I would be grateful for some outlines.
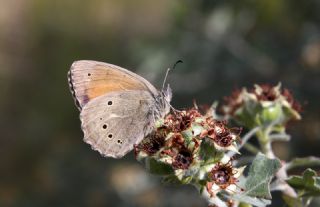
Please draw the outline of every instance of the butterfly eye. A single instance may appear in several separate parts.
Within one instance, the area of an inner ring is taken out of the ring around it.
[[[108,101],[108,105],[112,105],[113,102],[112,101]]]
[[[114,136],[112,134],[108,134],[108,138],[112,139],[111,138]]]
[[[102,127],[103,129],[107,129],[107,125],[105,123]]]
[[[118,144],[122,144],[123,143],[122,140],[118,139],[117,142]]]
[[[91,76],[91,73],[88,73],[88,76]]]

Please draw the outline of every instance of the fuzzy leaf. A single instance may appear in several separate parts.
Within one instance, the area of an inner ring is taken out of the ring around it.
[[[266,199],[253,197],[248,196],[241,194],[237,194],[239,195],[235,195],[230,198],[244,203],[253,205],[254,206],[260,207],[264,207],[271,204],[271,201]]]
[[[291,176],[287,181],[288,184],[301,192],[302,196],[319,196],[320,194],[320,177],[318,177],[315,171],[309,168],[305,170],[302,176]]]
[[[248,176],[245,183],[245,192],[241,195],[246,196],[247,196],[263,198],[271,199],[270,188],[270,183],[272,178],[276,172],[277,172],[281,165],[279,160],[277,159],[271,159],[267,158],[264,154],[259,153],[254,160],[249,170]]]

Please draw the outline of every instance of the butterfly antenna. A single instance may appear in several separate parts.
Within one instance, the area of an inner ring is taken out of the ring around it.
[[[169,67],[166,72],[166,73],[163,83],[162,87],[162,91],[163,91],[165,86],[168,75],[171,69]],[[181,112],[181,111],[176,109],[169,103],[168,103],[170,107],[174,113]],[[172,69],[176,69],[174,68],[178,65],[176,64],[183,63],[183,61],[181,60],[179,60],[175,62],[172,68]]]
[[[163,90],[164,90],[165,84],[167,80],[168,75],[171,69],[169,67],[166,72],[166,74],[163,82],[162,89]],[[183,61],[181,60],[179,60],[175,62],[172,68],[172,69],[176,69],[174,68],[178,65],[176,64],[183,63]]]
[[[169,74],[170,68],[168,68],[166,72],[166,74],[163,82],[162,89],[163,91],[164,89],[167,78],[168,74]]]
[[[173,66],[173,69],[176,69],[174,68],[178,65],[176,64],[183,63],[183,61],[182,60],[178,60],[178,62],[177,60]]]
[[[198,110],[199,110],[198,104],[197,103],[195,99],[193,99],[193,104],[195,109]]]

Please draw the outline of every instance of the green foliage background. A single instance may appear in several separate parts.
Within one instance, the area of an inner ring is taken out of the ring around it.
[[[304,104],[303,122],[289,124],[289,130],[293,135],[291,146],[276,144],[277,154],[285,160],[294,155],[301,156],[314,155],[319,156],[320,122],[319,116],[320,68],[320,1],[316,0],[260,0],[227,1],[217,0],[165,0],[159,1],[139,0],[135,1],[115,0],[100,1],[96,0],[86,1],[70,0],[60,1],[38,0],[0,0],[0,128],[0,206],[201,206],[205,205],[193,188],[183,187],[162,187],[157,183],[157,179],[148,177],[141,166],[135,161],[132,153],[121,160],[105,159],[83,142],[77,110],[69,92],[66,74],[72,62],[79,59],[88,59],[99,60],[119,65],[132,70],[145,77],[160,88],[166,68],[171,66],[177,59],[182,59],[185,63],[178,66],[168,77],[174,92],[173,105],[178,108],[190,107],[194,98],[200,104],[208,104],[229,94],[234,87],[250,86],[254,83],[276,83],[280,81]],[[275,201],[274,206],[280,205]]]

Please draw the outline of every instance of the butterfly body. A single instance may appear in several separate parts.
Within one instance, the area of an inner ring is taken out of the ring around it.
[[[171,91],[169,87],[164,91],[159,91],[145,79],[134,73],[118,66],[102,62],[86,60],[81,60],[73,63],[68,74],[69,83],[71,92],[80,111],[81,126],[84,133],[84,141],[92,146],[93,149],[98,151],[104,156],[118,158],[123,156],[133,149],[133,146],[138,143],[153,130],[155,121],[164,117],[170,110]]]

